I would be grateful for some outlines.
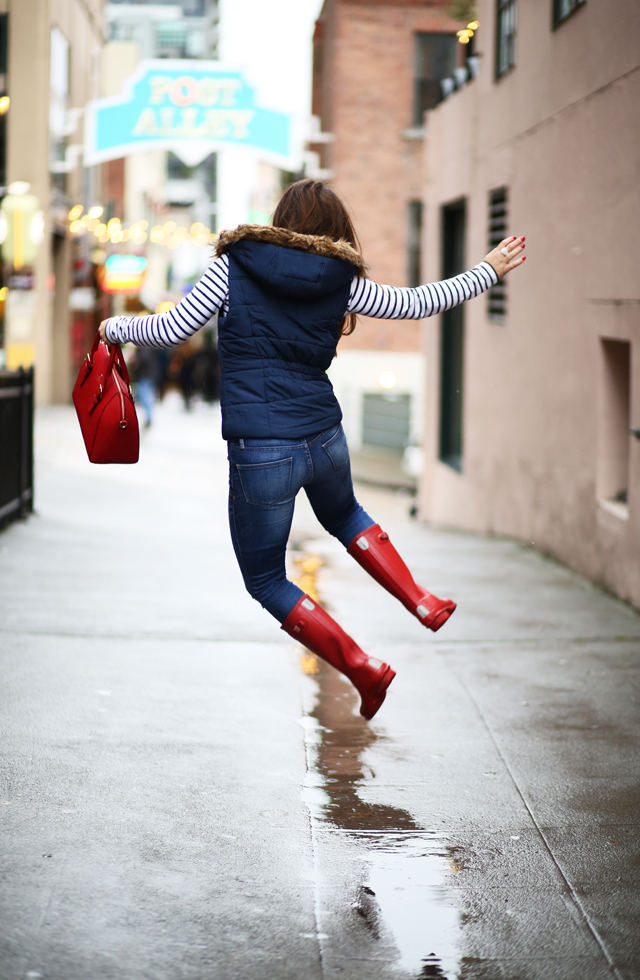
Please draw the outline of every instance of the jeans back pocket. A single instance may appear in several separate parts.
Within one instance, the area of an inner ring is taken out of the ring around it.
[[[349,452],[346,437],[342,426],[340,425],[337,431],[327,442],[322,444],[322,447],[329,457],[335,470],[346,466],[349,462]]]
[[[264,506],[268,506],[281,502],[290,496],[291,492],[292,471],[293,457],[274,461],[255,464],[236,464],[237,469],[245,498],[248,503]]]

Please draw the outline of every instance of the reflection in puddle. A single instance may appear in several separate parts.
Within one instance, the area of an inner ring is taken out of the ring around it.
[[[316,838],[332,830],[358,855],[362,880],[354,887],[351,908],[374,942],[390,939],[399,953],[392,967],[413,980],[456,980],[460,961],[457,951],[461,923],[446,879],[451,870],[443,840],[418,825],[406,810],[370,802],[359,795],[375,777],[363,756],[381,737],[357,713],[358,699],[336,671],[302,651],[302,667],[319,685],[315,707],[300,720],[305,730],[307,773],[303,793]]]
[[[424,832],[419,836],[415,834],[372,834],[367,842],[371,850],[368,856],[370,868],[368,886],[374,893],[383,918],[390,929],[401,955],[399,965],[409,972],[423,967],[422,977],[455,977],[459,960],[455,953],[459,928],[459,914],[452,904],[450,891],[446,884],[445,856],[442,844],[432,833]],[[423,968],[428,965],[429,973]]]

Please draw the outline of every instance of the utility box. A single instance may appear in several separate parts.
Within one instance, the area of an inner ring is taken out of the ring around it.
[[[12,371],[0,370],[0,529],[13,520],[26,517],[33,509],[33,472],[34,368]]]

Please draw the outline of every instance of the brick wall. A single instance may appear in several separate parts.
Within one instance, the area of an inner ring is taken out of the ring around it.
[[[323,164],[335,172],[332,185],[351,209],[372,279],[401,287],[408,283],[408,201],[422,199],[422,140],[402,135],[412,128],[414,65],[414,36],[415,31],[454,32],[461,26],[446,15],[446,2],[427,3],[411,0],[326,0],[316,27],[313,112],[321,117],[323,131],[334,133],[336,141],[323,147]],[[360,318],[356,333],[341,342],[345,349],[420,351],[420,326],[414,322],[396,323]]]

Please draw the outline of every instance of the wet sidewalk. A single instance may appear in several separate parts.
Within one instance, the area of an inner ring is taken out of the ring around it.
[[[171,399],[143,440],[141,461],[136,467],[96,467],[87,463],[74,416],[67,408],[44,410],[38,422],[37,515],[0,534],[0,636],[3,722],[0,980],[292,980],[334,977],[361,980],[592,980],[640,977],[640,621],[637,613],[566,569],[513,542],[433,530],[409,521],[407,496],[362,486],[359,496],[372,515],[383,523],[420,582],[460,603],[454,618],[437,635],[429,634],[323,533],[301,499],[292,538],[291,565],[367,652],[390,661],[398,673],[382,711],[370,725],[357,715],[357,699],[347,683],[290,640],[244,591],[226,528],[226,464],[217,411],[200,406],[186,416]]]

